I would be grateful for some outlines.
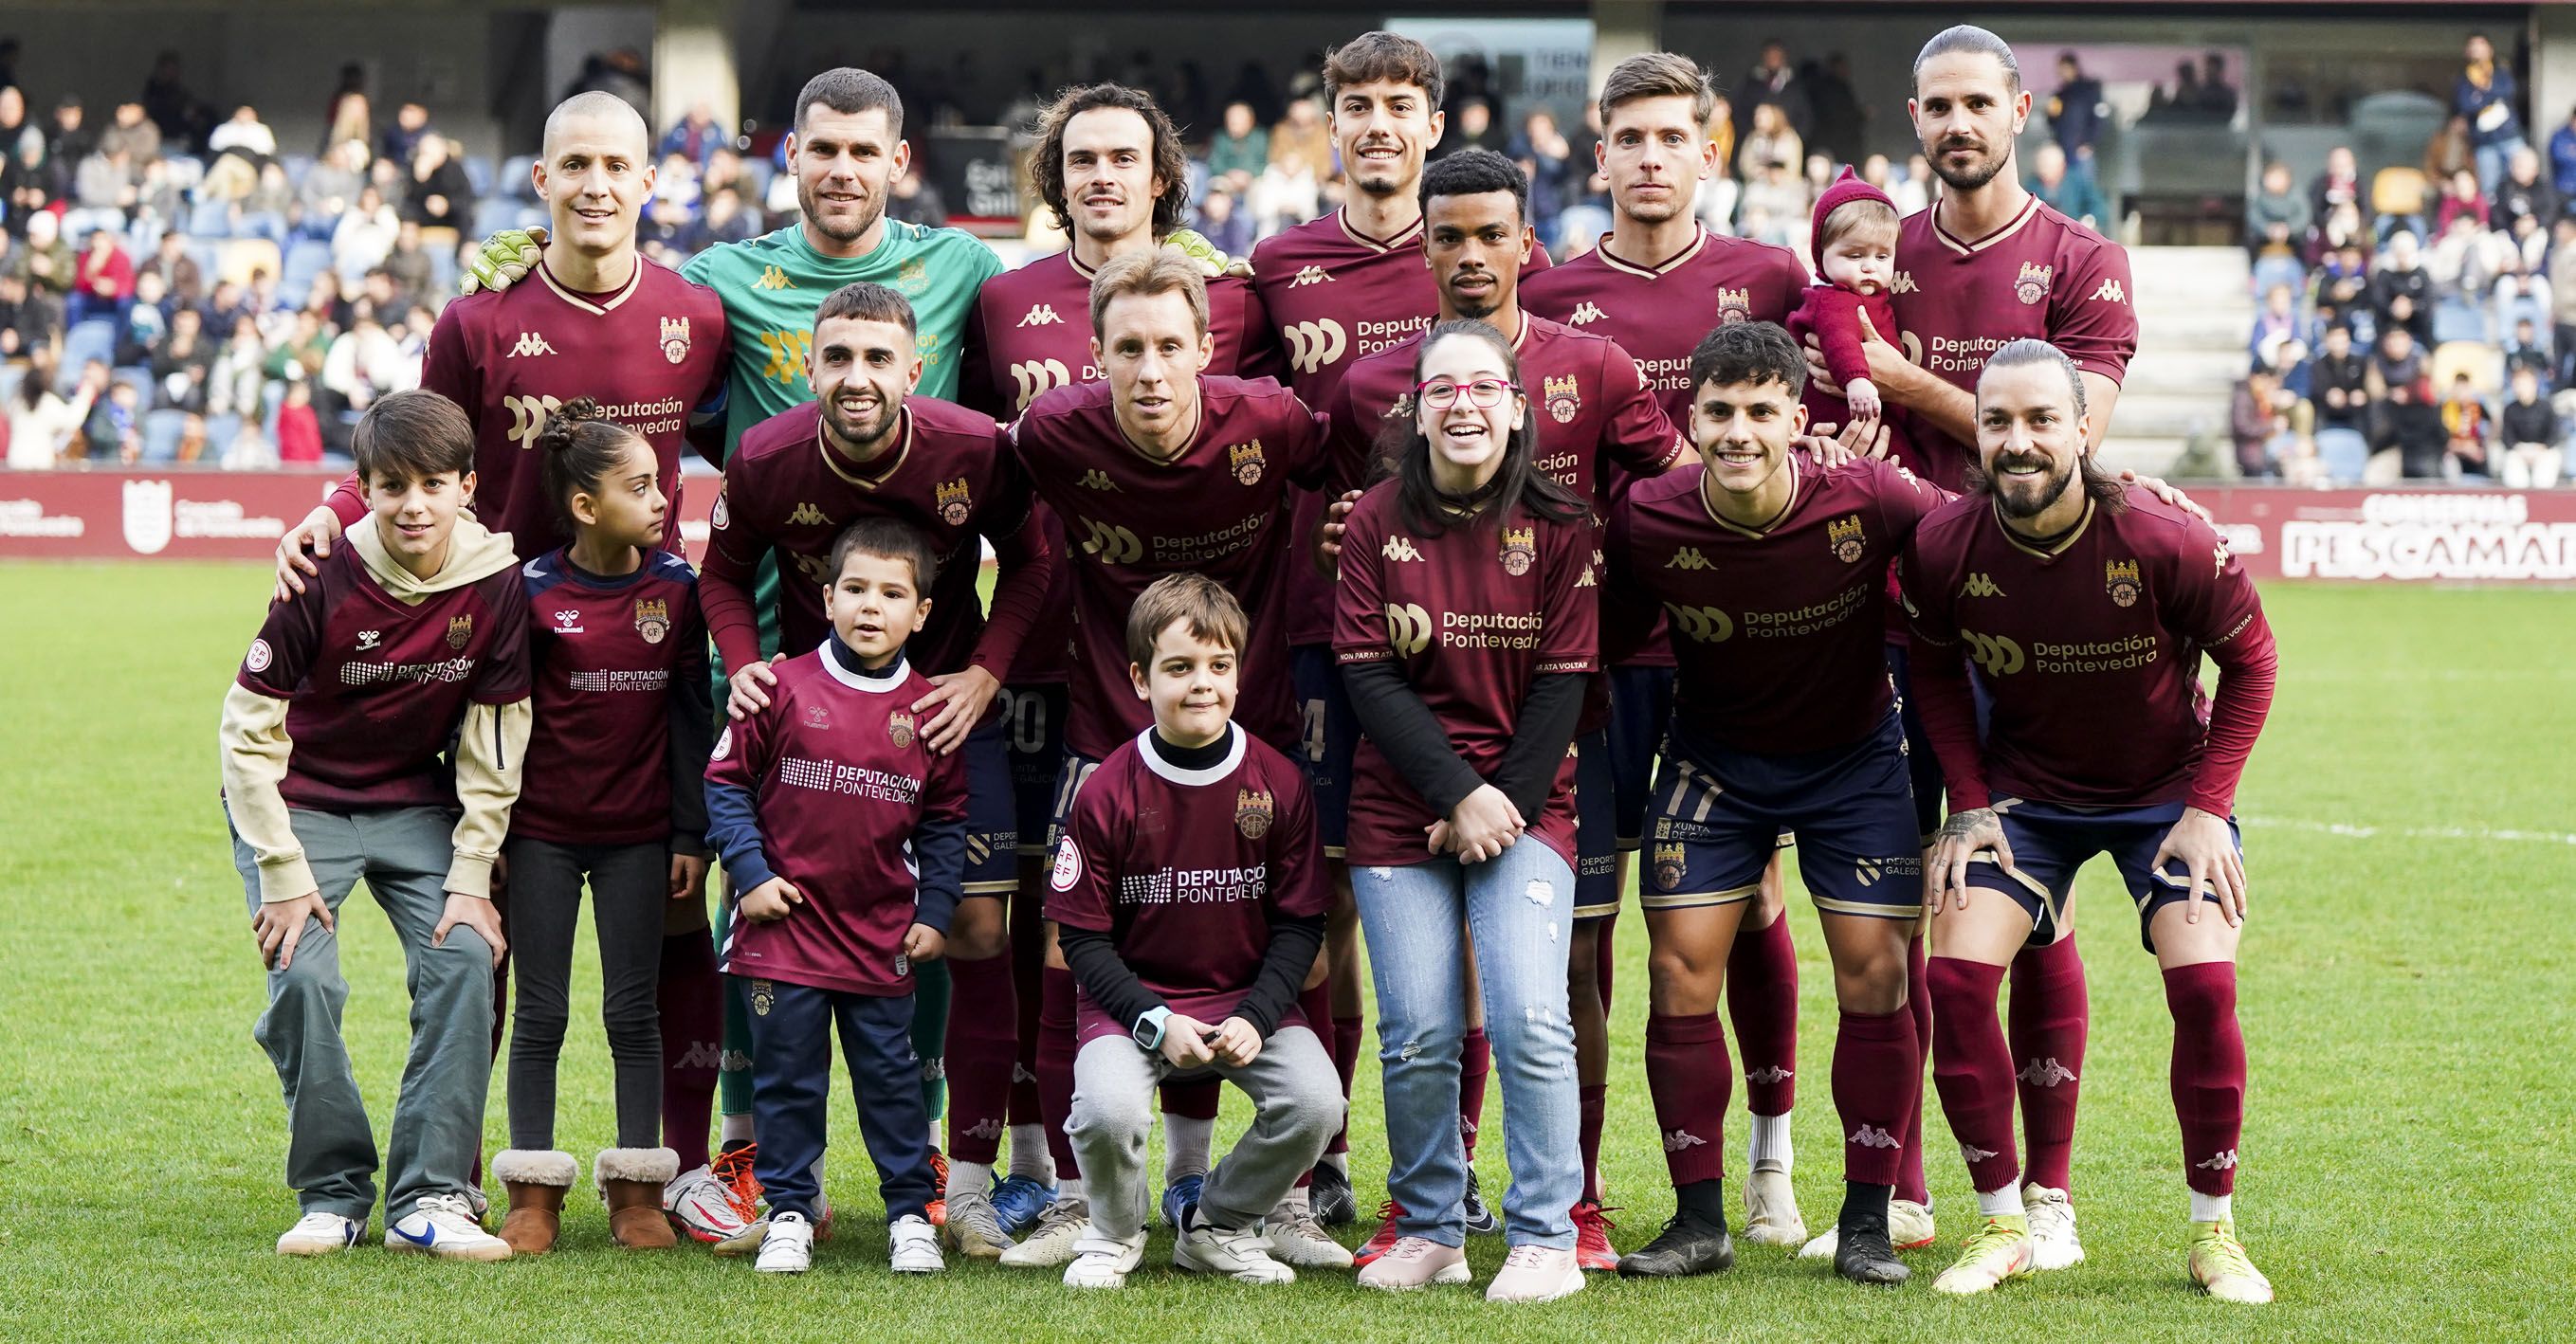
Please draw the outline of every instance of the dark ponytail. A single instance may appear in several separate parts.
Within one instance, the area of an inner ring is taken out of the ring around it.
[[[567,537],[577,530],[571,507],[571,497],[578,492],[597,493],[630,445],[641,440],[638,434],[605,418],[597,400],[579,396],[548,415],[535,440],[540,456],[541,485]]]
[[[1493,526],[1516,505],[1554,523],[1584,517],[1588,503],[1535,467],[1537,440],[1536,416],[1525,413],[1506,439],[1504,457],[1494,476],[1478,494],[1463,500],[1440,492],[1432,481],[1429,441],[1422,431],[1412,392],[1397,403],[1402,415],[1388,421],[1384,456],[1375,475],[1397,481],[1399,511],[1407,527],[1431,536],[1443,535],[1456,522]],[[1509,341],[1496,329],[1480,320],[1455,319],[1434,323],[1419,343],[1413,372],[1417,385],[1422,377],[1422,361],[1436,343],[1451,336],[1483,340],[1501,356],[1506,374],[1516,384],[1521,380],[1518,361]]]

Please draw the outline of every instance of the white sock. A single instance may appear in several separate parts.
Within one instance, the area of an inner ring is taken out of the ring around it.
[[[2232,1195],[2206,1195],[2195,1190],[2190,1192],[2190,1217],[2192,1222],[2232,1222]]]
[[[1079,1178],[1066,1178],[1058,1182],[1058,1202],[1079,1205],[1087,1204],[1083,1188],[1083,1181]]]
[[[1205,1175],[1210,1169],[1215,1120],[1188,1117],[1166,1112],[1163,1116],[1166,1152],[1165,1175],[1167,1184],[1190,1175]]]
[[[1774,1166],[1785,1175],[1792,1170],[1793,1156],[1790,1115],[1785,1113],[1775,1116],[1751,1115],[1751,1137],[1749,1145],[1749,1161],[1754,1168]]]
[[[753,1116],[746,1113],[741,1115],[728,1114],[721,1117],[720,1144],[730,1144],[754,1141]]]
[[[942,1196],[953,1199],[963,1192],[988,1192],[992,1183],[992,1169],[990,1165],[951,1159],[946,1187]]]
[[[1054,1176],[1054,1163],[1040,1124],[1010,1125],[1007,1131],[1010,1151],[1009,1176],[1034,1178],[1042,1183],[1052,1183]]]
[[[1325,1153],[1319,1160],[1319,1165],[1329,1166],[1347,1177],[1348,1173],[1348,1153]]]
[[[1292,1188],[1279,1202],[1278,1209],[1291,1217],[1302,1216],[1311,1212],[1309,1187],[1298,1186]]]
[[[1996,1191],[1977,1191],[1977,1198],[1981,1215],[1988,1217],[2010,1216],[2015,1217],[2026,1216],[2024,1204],[2017,1184],[2009,1184]]]

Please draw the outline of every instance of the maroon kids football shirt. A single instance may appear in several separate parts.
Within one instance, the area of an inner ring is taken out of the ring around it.
[[[673,840],[693,853],[704,849],[702,776],[712,729],[705,627],[699,609],[696,577],[681,555],[654,552],[629,576],[600,576],[577,568],[560,548],[521,567],[529,607],[533,726],[520,797],[511,814],[511,833],[563,845],[624,845]]]

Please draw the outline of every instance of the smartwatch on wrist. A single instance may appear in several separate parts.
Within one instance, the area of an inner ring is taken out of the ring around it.
[[[1170,1015],[1169,1007],[1159,1005],[1140,1014],[1131,1029],[1131,1037],[1140,1049],[1150,1052],[1158,1052],[1166,1031],[1166,1022]]]

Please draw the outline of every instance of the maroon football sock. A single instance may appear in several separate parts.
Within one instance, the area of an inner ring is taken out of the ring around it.
[[[1327,1153],[1345,1153],[1349,1152],[1347,1106],[1352,1094],[1356,1068],[1361,1052],[1365,1020],[1359,1016],[1341,1017],[1337,1016],[1332,1019],[1331,1049],[1346,1108],[1345,1124],[1328,1146]]]
[[[1579,1093],[1579,1145],[1582,1158],[1584,1178],[1582,1200],[1598,1204],[1603,1200],[1600,1172],[1600,1152],[1605,1119],[1608,1084],[1582,1084]]]
[[[1928,962],[1928,978],[1934,1006],[1933,1074],[1946,1118],[1967,1162],[1974,1187],[1982,1193],[2018,1185],[2013,1118],[2014,1095],[2011,1056],[1995,1007],[2004,967],[1937,956]]]
[[[1831,1088],[1845,1139],[1845,1181],[1880,1186],[1894,1186],[1902,1170],[1903,1132],[1911,1106],[1920,1091],[1921,1061],[1910,1014],[1901,1008],[1886,1014],[1841,1013],[1831,1068]]]
[[[1010,924],[1011,951],[1016,1019],[1016,1045],[1006,1122],[1012,1126],[1039,1124],[1041,1114],[1035,1073],[1039,1018],[1042,1009],[1045,935],[1041,917],[1042,893],[1013,897]]]
[[[2166,995],[2175,1026],[2169,1078],[2183,1143],[2187,1182],[2193,1191],[2214,1196],[2231,1194],[2236,1173],[2248,1064],[2236,1009],[2236,970],[2232,963],[2210,962],[2173,968],[2164,972]]]
[[[2025,1179],[2048,1188],[2069,1189],[2072,1145],[2089,1023],[2088,990],[2073,934],[2052,945],[2022,950],[2012,962],[2008,1030],[2021,1110],[2026,1159]]]
[[[1917,1066],[1900,1157],[1899,1173],[1892,1196],[1927,1206],[1931,1203],[1925,1176],[1922,1134],[1925,1092],[1921,1084],[1921,1063],[1930,1057],[1933,1021],[1931,999],[1927,981],[1925,941],[1919,934],[1908,942],[1907,1007],[1917,1045]]]
[[[1075,978],[1068,968],[1045,967],[1042,977],[1042,1002],[1035,1073],[1042,1121],[1059,1180],[1080,1180],[1079,1164],[1066,1129],[1074,1093],[1075,1033]]]
[[[1645,1073],[1671,1180],[1676,1187],[1723,1177],[1723,1126],[1733,1081],[1719,1018],[1714,1012],[1682,1016],[1649,1015],[1645,1039]]]
[[[1461,1040],[1459,1126],[1465,1159],[1472,1164],[1482,1119],[1491,1063],[1491,1044],[1483,1027],[1474,1027],[1465,1032]]]
[[[953,1002],[947,1026],[945,1053],[948,1088],[947,1155],[953,1160],[990,1165],[997,1160],[1006,1118],[1016,1042],[1017,1008],[1008,953],[981,959],[949,959]]]
[[[711,935],[704,929],[667,936],[661,950],[657,996],[663,1062],[662,1117],[663,1142],[677,1154],[682,1172],[710,1164],[709,1140],[711,1115],[720,1072],[723,1002],[722,988]]]
[[[1788,1114],[1794,1106],[1796,1058],[1798,977],[1795,954],[1785,912],[1764,929],[1740,931],[1731,949],[1726,976],[1727,1001],[1746,1077],[1746,1100],[1752,1114],[1772,1116]]]

